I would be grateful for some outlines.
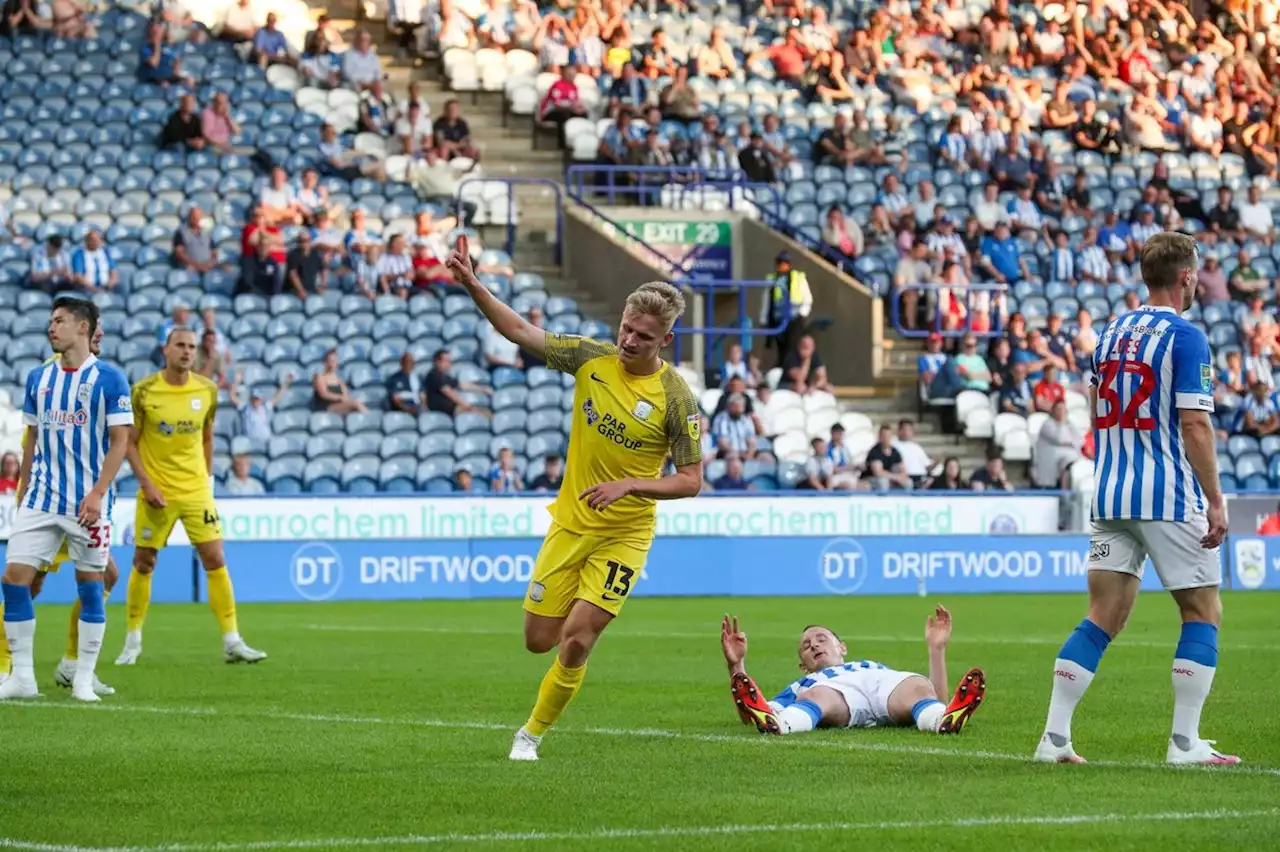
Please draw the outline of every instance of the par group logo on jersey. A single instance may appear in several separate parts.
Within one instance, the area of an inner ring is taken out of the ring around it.
[[[821,581],[824,587],[835,594],[848,595],[857,591],[864,583],[870,568],[866,551],[859,542],[851,538],[839,538],[830,541],[822,550],[819,557],[819,572]]]
[[[654,410],[654,405],[642,399],[637,402],[633,410],[632,415],[638,420],[643,421],[647,420],[649,416]]]
[[[296,550],[291,560],[290,577],[293,587],[302,598],[312,601],[322,601],[333,597],[340,588],[343,577],[343,564],[341,558],[335,549],[326,543],[312,542],[302,546]]]
[[[1234,551],[1236,576],[1242,588],[1250,590],[1261,588],[1265,584],[1267,571],[1266,560],[1266,547],[1263,539],[1236,539]]]

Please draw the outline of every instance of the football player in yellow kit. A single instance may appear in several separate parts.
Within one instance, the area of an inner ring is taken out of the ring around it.
[[[55,671],[54,680],[59,687],[70,688],[75,674],[79,642],[79,622],[81,614],[81,602],[77,599],[72,608],[66,649]],[[61,564],[70,560],[65,540],[53,561],[40,567],[31,587],[32,599],[36,598],[42,589],[47,574],[58,573]],[[108,596],[119,578],[118,566],[109,554],[104,577],[104,596]],[[0,640],[0,683],[8,677],[12,665],[7,642]],[[94,356],[99,356],[104,329],[99,325],[90,343],[90,350]],[[93,691],[101,697],[115,694],[114,688],[103,683],[95,677]],[[45,365],[57,360],[59,356],[55,354],[45,361]],[[0,619],[3,619],[4,603],[0,600]],[[18,492],[22,491],[20,482]]]
[[[537,760],[540,740],[580,689],[591,650],[641,577],[656,528],[656,501],[694,496],[702,489],[699,408],[686,382],[659,354],[673,338],[672,326],[684,308],[683,296],[667,282],[645,283],[629,296],[624,307],[616,345],[570,335],[551,334],[530,324],[498,299],[475,277],[464,236],[447,263],[496,331],[525,350],[543,357],[548,367],[575,376],[574,405],[564,480],[551,510],[553,521],[538,555],[524,604],[526,647],[535,654],[560,649],[542,683],[530,719],[517,731],[509,757],[513,760]],[[663,477],[662,469],[669,456],[677,469],[674,475]]]
[[[142,653],[142,628],[150,601],[150,585],[159,550],[165,546],[176,523],[181,522],[204,567],[210,607],[220,626],[225,661],[257,663],[268,655],[248,646],[239,635],[233,588],[225,563],[221,527],[213,497],[212,480],[213,429],[218,396],[216,383],[192,371],[198,342],[194,330],[179,326],[170,332],[164,347],[166,368],[134,384],[132,405],[134,414],[133,436],[128,457],[139,486],[135,525],[136,546],[126,601],[127,634],[124,647],[115,664],[134,665]]]

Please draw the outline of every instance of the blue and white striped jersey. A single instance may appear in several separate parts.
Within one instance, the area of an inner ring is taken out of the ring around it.
[[[796,702],[800,693],[812,687],[820,685],[825,681],[830,681],[848,673],[863,670],[873,670],[892,671],[888,667],[876,662],[866,660],[846,663],[842,665],[829,667],[807,675],[791,684],[774,698],[772,702],[784,707],[790,706]]]
[[[1205,510],[1202,491],[1186,455],[1179,414],[1179,409],[1214,411],[1212,362],[1206,335],[1170,308],[1145,306],[1116,318],[1101,334],[1094,355],[1094,384],[1097,394],[1094,422],[1095,456],[1095,488],[1092,517],[1099,520],[1156,520],[1181,522]]]
[[[47,513],[75,517],[80,504],[98,480],[109,448],[108,428],[133,424],[129,382],[121,370],[90,355],[78,370],[66,370],[55,360],[31,371],[27,379],[24,408],[24,424],[37,430],[31,479],[22,504],[27,508]],[[112,487],[103,502],[102,517],[104,523],[110,523],[114,492]]]

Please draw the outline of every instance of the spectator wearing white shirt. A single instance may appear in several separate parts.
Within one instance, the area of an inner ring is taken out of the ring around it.
[[[86,234],[83,246],[75,250],[71,257],[71,281],[74,286],[89,291],[114,289],[120,281],[115,262],[104,246],[101,234],[94,229]]]
[[[317,32],[312,42],[310,51],[304,55],[299,63],[299,71],[306,84],[323,89],[335,89],[341,84],[341,59],[336,53],[332,52],[327,38],[321,32]]]
[[[1192,116],[1188,124],[1188,141],[1192,150],[1206,153],[1215,158],[1221,156],[1223,148],[1223,126],[1217,115],[1215,102],[1207,99],[1201,106],[1200,111]]]
[[[1098,233],[1096,227],[1091,225],[1085,230],[1077,260],[1077,272],[1081,280],[1104,284],[1110,280],[1111,274],[1111,265],[1107,257],[1106,252],[1097,242]]]
[[[283,397],[291,383],[293,377],[286,375],[281,378],[280,385],[271,400],[266,400],[256,392],[251,393],[248,403],[245,403],[239,393],[238,382],[232,383],[228,390],[231,402],[240,415],[240,433],[253,440],[266,443],[272,436],[271,419],[275,408]]]
[[[909,419],[903,419],[898,423],[897,438],[892,444],[902,458],[904,470],[916,486],[920,486],[929,473],[930,469],[934,463],[927,453],[915,439],[915,423]]]
[[[753,386],[754,382],[744,358],[741,344],[735,343],[730,345],[725,360],[721,368],[721,385],[726,385],[732,378],[740,378],[746,386]]]
[[[1280,414],[1271,398],[1271,386],[1259,381],[1252,383],[1251,394],[1244,402],[1240,416],[1239,433],[1259,438],[1275,434],[1280,431]]]
[[[334,126],[326,123],[321,129],[321,140],[318,149],[323,159],[319,162],[318,167],[322,174],[340,177],[350,181],[363,176],[379,182],[385,182],[387,178],[384,164],[378,159],[358,154],[347,149],[340,139]]]
[[[318,214],[323,211],[329,211],[329,201],[327,189],[320,185],[318,171],[309,168],[303,172],[301,185],[293,197],[302,215],[304,224],[314,225]],[[340,211],[342,207],[337,207],[334,212]]]
[[[1141,205],[1138,210],[1139,220],[1131,226],[1131,236],[1134,243],[1140,247],[1149,239],[1156,234],[1164,230],[1155,220],[1155,209],[1149,205]]]
[[[999,187],[996,181],[988,181],[984,186],[982,199],[974,205],[973,212],[984,232],[992,232],[1000,222],[1009,222],[1010,218],[1007,206],[998,200]]]
[[[386,252],[378,261],[376,268],[382,293],[388,295],[395,294],[407,299],[412,283],[413,270],[412,258],[407,250],[404,235],[396,234],[389,241]]]
[[[741,394],[732,394],[725,410],[715,417],[712,426],[712,432],[716,442],[716,447],[719,457],[724,458],[732,454],[745,458],[754,458],[757,448],[755,423],[745,412],[745,397]]]
[[[486,364],[489,368],[508,367],[519,369],[523,368],[519,345],[509,340],[490,326],[482,336],[482,350]]]
[[[1044,221],[1041,212],[1032,197],[1032,186],[1028,183],[1023,183],[1018,188],[1016,198],[1010,201],[1007,208],[1013,228],[1017,231],[1038,231],[1043,227]]]
[[[1249,353],[1244,360],[1244,367],[1246,382],[1251,386],[1258,383],[1265,385],[1269,389],[1274,389],[1274,378],[1273,374],[1274,362],[1270,346],[1261,334],[1255,334],[1249,342]]]
[[[258,197],[258,204],[267,226],[297,225],[303,222],[303,211],[292,188],[288,182],[288,177],[284,168],[277,166],[272,169],[269,183],[261,188]]]
[[[835,469],[835,463],[827,454],[826,442],[820,438],[814,438],[811,442],[812,455],[806,460],[804,467],[805,478],[798,483],[798,489],[818,490],[823,491],[831,489],[831,482]]]
[[[431,146],[432,124],[417,102],[410,102],[405,112],[396,121],[394,127],[394,135],[399,140],[402,154],[412,157],[422,156]]]
[[[342,79],[345,84],[359,91],[367,90],[375,83],[385,79],[381,63],[372,44],[372,37],[366,30],[360,30],[356,35],[354,47],[344,54],[342,60]]]
[[[60,288],[67,286],[71,279],[70,257],[63,248],[63,238],[59,235],[55,234],[50,236],[44,245],[38,245],[32,249],[29,277],[30,285],[51,294]]]
[[[1255,184],[1250,184],[1247,191],[1247,201],[1239,204],[1238,208],[1240,227],[1248,236],[1259,239],[1269,244],[1273,242],[1275,234],[1273,214],[1269,205],[1262,201],[1260,187]]]
[[[833,466],[830,478],[830,486],[832,490],[857,490],[861,474],[861,466],[844,442],[845,430],[841,424],[837,423],[831,427],[830,438],[826,454]]]
[[[1071,465],[1082,457],[1081,453],[1084,439],[1071,424],[1067,415],[1067,406],[1063,401],[1053,403],[1050,413],[1050,419],[1043,424],[1036,440],[1032,477],[1034,484],[1042,488],[1065,488],[1069,485],[1067,478]]]
[[[396,118],[402,118],[407,115],[411,106],[417,104],[421,117],[429,120],[431,108],[430,102],[422,96],[420,82],[414,79],[409,85],[406,98],[398,103],[396,109]]]
[[[222,493],[231,496],[258,496],[266,493],[263,484],[251,474],[252,463],[250,458],[247,454],[241,453],[233,456],[231,470],[222,486]]]

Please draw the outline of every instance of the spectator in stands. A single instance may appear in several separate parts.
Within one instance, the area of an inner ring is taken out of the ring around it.
[[[1000,390],[1000,411],[1017,414],[1026,417],[1034,410],[1034,395],[1032,387],[1028,379],[1028,369],[1026,364],[1014,359],[1010,371],[1010,381]]]
[[[726,410],[715,417],[712,426],[712,433],[716,440],[717,453],[720,458],[726,458],[731,455],[753,458],[757,450],[756,427],[751,418],[746,415],[745,396],[739,393],[735,393],[730,396]]]
[[[309,231],[303,229],[298,235],[295,246],[288,254],[286,260],[286,281],[300,300],[305,300],[310,294],[322,294],[327,290],[329,272],[323,252],[314,246],[313,240]]]
[[[943,491],[956,491],[969,490],[964,478],[958,458],[952,456],[945,459],[941,473],[929,479],[926,486],[928,490]]]
[[[416,416],[422,410],[423,396],[421,380],[414,372],[415,361],[412,353],[406,352],[401,357],[399,370],[389,375],[385,382],[388,410],[399,411]]]
[[[251,153],[252,149],[238,149],[232,145],[232,138],[240,134],[240,128],[231,117],[229,96],[224,92],[216,92],[211,102],[200,114],[200,135],[207,147],[221,154],[236,153]]]
[[[261,211],[265,224],[274,226],[302,224],[304,215],[294,190],[288,183],[288,175],[283,167],[277,166],[271,170],[270,182],[262,187],[258,194],[257,209]]]
[[[974,472],[970,478],[970,488],[975,491],[995,490],[1000,491],[1013,491],[1014,489],[1007,476],[999,449],[993,446],[987,451],[987,460],[985,466]]]
[[[1239,213],[1233,202],[1233,194],[1229,186],[1223,185],[1218,188],[1217,199],[1217,204],[1206,213],[1206,223],[1209,227],[1210,234],[1206,235],[1202,234],[1201,238],[1211,235],[1219,240],[1240,241],[1243,237]]]
[[[456,98],[451,98],[444,104],[444,114],[433,123],[433,141],[439,155],[449,160],[459,157],[465,157],[475,162],[480,161],[480,151],[472,142],[469,125],[461,115],[460,106]]]
[[[1238,320],[1245,343],[1250,343],[1256,337],[1261,336],[1265,339],[1271,335],[1270,328],[1275,323],[1275,319],[1264,307],[1264,296],[1260,293],[1255,293],[1248,302],[1248,311]]]
[[[778,385],[779,389],[787,389],[805,396],[813,391],[832,392],[832,387],[828,379],[826,368],[817,351],[814,339],[806,334],[800,338],[795,348],[789,352],[782,362],[783,373]]]
[[[326,90],[333,89],[341,85],[341,59],[338,54],[331,51],[329,40],[318,30],[308,48],[299,61],[298,69],[303,82],[307,85]]]
[[[753,486],[749,485],[744,478],[744,470],[741,458],[735,454],[730,454],[724,457],[726,464],[724,474],[710,485],[716,491],[739,491],[754,490]]]
[[[1264,277],[1262,273],[1254,263],[1248,248],[1242,246],[1239,252],[1237,266],[1232,272],[1229,282],[1229,295],[1233,298],[1243,301],[1251,301],[1254,296],[1271,288],[1273,281]]]
[[[28,281],[31,286],[51,294],[71,284],[71,264],[70,257],[63,247],[64,243],[61,234],[50,234],[44,245],[37,245],[32,249]]]
[[[1015,283],[1032,277],[1027,259],[1022,256],[1018,241],[1012,236],[1009,224],[999,221],[992,236],[984,237],[982,241],[982,255],[978,265],[997,283]]]
[[[1033,484],[1041,488],[1066,489],[1070,487],[1069,475],[1071,466],[1082,457],[1083,437],[1069,421],[1066,403],[1060,400],[1052,404],[1049,410],[1051,417],[1042,424],[1036,439],[1032,477]]]
[[[865,252],[865,239],[861,228],[854,219],[845,217],[839,205],[832,205],[827,212],[823,234],[823,239],[825,243],[838,251],[845,258],[856,259]],[[846,272],[853,272],[850,267]]]
[[[350,228],[344,239],[344,247],[348,256],[348,262],[354,267],[354,259],[358,256],[363,255],[368,247],[381,244],[381,238],[368,227],[366,211],[361,208],[356,208],[351,211]]]
[[[324,256],[326,266],[332,269],[342,268],[342,257],[345,240],[343,232],[333,224],[333,217],[328,209],[321,208],[316,211],[314,225],[310,231],[313,244]]]
[[[777,165],[767,148],[762,134],[754,130],[750,135],[748,145],[740,150],[738,154],[738,161],[739,167],[751,182],[772,184],[778,181]]]
[[[1209,253],[1204,259],[1204,264],[1197,274],[1197,297],[1202,304],[1230,301],[1231,297],[1225,272],[1220,266],[1216,254]]]
[[[416,242],[413,247],[412,255],[413,275],[413,285],[421,290],[434,286],[441,286],[448,287],[456,284],[456,280],[441,258],[435,254],[432,243],[424,242]]]
[[[407,249],[405,237],[398,233],[391,236],[385,251],[378,260],[376,267],[381,291],[384,295],[396,295],[407,300],[413,281],[413,258]]]
[[[454,492],[466,493],[473,490],[473,478],[471,472],[465,468],[460,468],[455,471],[454,480]]]
[[[859,489],[859,482],[863,469],[848,447],[844,442],[845,428],[838,422],[831,426],[830,438],[826,450],[827,458],[833,463],[828,486],[833,490],[850,491]]]
[[[1186,139],[1192,151],[1203,152],[1214,158],[1221,157],[1224,145],[1223,126],[1218,116],[1215,101],[1206,100],[1188,122]]]
[[[534,39],[534,44],[538,53],[540,70],[553,73],[571,61],[571,52],[574,42],[574,36],[567,21],[558,14],[547,14],[541,20],[538,31]]]
[[[921,290],[908,288],[933,282],[935,277],[933,265],[928,261],[929,249],[925,241],[917,241],[912,244],[910,251],[899,260],[894,275],[895,296],[900,300],[900,318],[905,329],[914,330],[918,327]]]
[[[413,164],[410,171],[410,182],[424,201],[442,206],[452,215],[458,217],[463,225],[470,226],[478,210],[476,202],[459,198],[459,190],[463,180],[475,165],[462,174],[454,167],[437,147],[426,151],[423,159]]]
[[[488,326],[481,335],[482,343],[482,352],[486,366],[492,369],[503,367],[522,369],[524,365],[521,356],[521,351],[519,345],[511,341]]]
[[[205,329],[201,335],[200,344],[197,350],[194,367],[196,373],[216,383],[219,388],[226,388],[230,386],[229,373],[225,360],[218,347],[218,332],[214,329]]]
[[[559,492],[563,478],[563,459],[558,455],[548,455],[544,461],[544,470],[530,484],[530,490],[537,492]]]
[[[512,450],[508,447],[501,447],[498,453],[498,459],[489,476],[491,493],[517,493],[524,490],[523,480],[515,466],[515,462]]]
[[[0,458],[0,495],[8,495],[16,492],[21,470],[21,465],[18,455],[13,452],[5,452]]]
[[[254,35],[250,59],[264,69],[271,65],[279,64],[296,67],[298,63],[298,59],[291,49],[283,33],[276,26],[278,17],[273,13],[268,13],[264,26],[260,27]]]
[[[1137,208],[1138,221],[1131,226],[1131,234],[1134,245],[1140,249],[1148,239],[1165,229],[1156,222],[1156,212],[1154,207],[1148,204],[1142,204]]]
[[[400,145],[400,152],[411,157],[419,157],[432,146],[432,134],[430,121],[417,103],[410,103],[407,110],[395,122],[393,132]]]
[[[360,92],[370,90],[375,83],[380,84],[385,78],[383,67],[374,46],[374,40],[364,28],[356,32],[355,45],[342,56],[342,82]]]
[[[966,334],[963,339],[960,350],[954,359],[957,372],[966,390],[989,391],[993,386],[995,372],[977,352],[977,340],[970,334]],[[1009,344],[1007,340],[1001,339],[993,347],[998,351],[1002,343],[1007,360]]]
[[[565,146],[567,141],[564,135],[564,125],[570,118],[587,116],[587,111],[581,100],[580,92],[575,82],[578,67],[567,64],[562,70],[561,74],[551,85],[539,104],[537,112],[539,121],[553,123],[558,127],[561,147]]]
[[[448,350],[442,349],[433,354],[433,367],[427,374],[424,382],[427,410],[443,412],[452,416],[460,412],[469,412],[489,415],[488,410],[469,404],[460,392],[491,393],[491,388],[466,382],[459,382],[452,374],[452,357]]]
[[[1280,432],[1280,413],[1271,395],[1271,386],[1261,381],[1255,381],[1251,386],[1251,395],[1245,402],[1240,422],[1240,433],[1254,437],[1259,439]]]
[[[226,10],[219,33],[219,39],[236,43],[246,42],[252,39],[257,28],[254,17],[254,13],[250,5],[251,0],[239,0],[230,6]]]
[[[185,329],[196,330],[191,313],[190,307],[185,301],[178,301],[173,304],[170,317],[160,323],[156,333],[157,345],[162,348],[166,344],[171,333],[176,329]]]
[[[1056,282],[1062,282],[1074,285],[1077,283],[1076,258],[1070,247],[1070,236],[1065,230],[1058,230],[1054,236],[1055,246],[1047,260],[1048,280]]]
[[[913,487],[918,488],[923,486],[934,463],[922,446],[916,440],[916,428],[913,420],[903,419],[898,422],[897,436],[892,445],[902,458],[904,472],[909,476]]]
[[[192,150],[201,150],[207,145],[202,133],[201,120],[197,113],[197,106],[195,96],[191,94],[184,94],[179,101],[179,106],[169,117],[160,135],[159,148],[166,148],[180,145]]]
[[[728,347],[724,362],[721,366],[720,375],[721,386],[727,385],[729,381],[734,378],[742,379],[745,387],[754,387],[754,379],[744,359],[742,346],[738,343],[732,343]]]
[[[244,453],[233,455],[231,469],[222,487],[223,493],[230,496],[259,496],[266,493],[263,484],[255,477],[251,475],[252,464],[249,455]]]
[[[312,383],[313,395],[311,403],[311,410],[342,414],[368,411],[363,402],[352,396],[346,382],[338,373],[338,353],[336,349],[330,349],[324,356],[322,369],[313,376]]]
[[[638,75],[634,66],[629,63],[622,65],[621,71],[608,90],[609,115],[615,118],[625,112],[632,112],[642,109],[648,100],[648,82]]]
[[[1045,365],[1041,379],[1034,385],[1034,410],[1048,413],[1052,412],[1054,406],[1065,401],[1065,389],[1060,380],[1057,366],[1051,363]]]
[[[884,424],[878,429],[878,442],[867,451],[863,478],[871,489],[878,491],[897,490],[910,490],[912,486],[912,478],[906,473],[903,458],[894,445],[894,434],[891,426]]]
[[[803,489],[825,491],[831,488],[831,478],[835,469],[835,464],[827,453],[826,441],[816,437],[811,440],[811,454],[804,464],[804,478],[797,483],[797,489]]]
[[[942,335],[935,332],[929,334],[926,343],[926,350],[917,357],[917,376],[922,389],[927,392],[937,375],[941,372],[947,361],[947,354],[942,351]]]
[[[1100,245],[1098,231],[1095,226],[1090,225],[1085,230],[1080,243],[1080,248],[1077,256],[1076,271],[1079,280],[1086,282],[1105,285],[1111,280],[1111,265],[1105,249]]]
[[[175,83],[195,87],[192,79],[182,73],[182,63],[172,48],[167,44],[163,24],[153,23],[149,26],[147,40],[141,49],[138,76],[143,83],[151,83],[166,87]]]
[[[383,246],[377,242],[366,246],[364,251],[354,256],[352,263],[354,276],[353,284],[355,292],[368,298],[372,301],[376,301],[381,285],[378,269],[382,256]]]
[[[1274,381],[1273,375],[1274,365],[1273,349],[1275,345],[1274,331],[1275,325],[1273,321],[1269,327],[1273,334],[1269,338],[1265,333],[1266,327],[1259,329],[1248,342],[1248,354],[1244,360],[1244,367],[1247,381],[1250,386],[1260,383],[1269,388],[1273,387]]]
[[[748,66],[765,58],[771,63],[777,80],[798,87],[803,87],[807,59],[810,53],[800,38],[800,30],[796,27],[789,27],[782,42],[760,49],[747,58]]]
[[[1088,151],[1092,151],[1113,158],[1120,153],[1119,122],[1113,119],[1106,123],[1101,122],[1097,114],[1097,104],[1095,100],[1089,99],[1084,102],[1079,119],[1071,128],[1071,139],[1078,148]]]
[[[384,183],[387,178],[385,166],[380,160],[348,150],[344,147],[333,125],[326,124],[321,127],[321,141],[318,148],[322,158],[317,167],[323,174],[340,177],[347,180],[354,180],[362,176]]]
[[[303,171],[301,183],[294,197],[304,225],[314,225],[317,217],[321,212],[340,211],[342,207],[335,207],[331,208],[327,189],[319,184],[319,173],[311,167]]]
[[[699,122],[701,117],[701,106],[698,94],[688,83],[688,65],[681,65],[676,68],[672,82],[660,92],[658,101],[663,119],[678,122],[688,126]]]
[[[276,392],[270,400],[266,400],[256,391],[252,392],[246,405],[239,393],[238,382],[231,385],[228,389],[228,395],[233,407],[240,414],[240,432],[251,440],[263,443],[269,441],[272,436],[271,419],[275,409],[279,404],[293,381],[293,374],[287,373],[281,377]]]
[[[94,292],[100,290],[112,290],[119,284],[119,275],[115,261],[105,247],[100,233],[96,230],[91,230],[86,233],[83,245],[71,254],[71,283],[76,287],[88,292]]]
[[[1030,184],[1023,182],[1016,187],[1016,197],[1008,202],[1008,210],[1011,228],[1024,238],[1034,240],[1045,224],[1043,215],[1032,197],[1032,188]]]
[[[1254,182],[1247,187],[1247,201],[1239,205],[1238,209],[1240,225],[1246,239],[1257,239],[1269,245],[1274,242],[1275,228],[1271,207],[1261,199],[1261,188]]]
[[[265,212],[261,206],[256,206],[250,213],[250,220],[242,232],[242,272],[241,289],[246,292],[273,295],[280,293],[284,287],[287,256],[287,251],[278,226],[268,222]]]
[[[801,337],[805,335],[813,305],[813,295],[805,273],[794,268],[790,251],[782,251],[775,258],[774,286],[769,289],[762,305],[761,326],[770,329],[781,329],[770,341],[777,348],[779,364],[785,362]]]
[[[203,212],[194,204],[188,212],[185,220],[176,230],[174,236],[171,262],[174,268],[186,270],[199,274],[211,271],[218,266],[218,249],[213,245],[211,232],[203,229]]]
[[[385,90],[382,79],[378,78],[361,92],[359,98],[359,130],[384,137],[392,130],[394,125],[393,118],[394,103],[391,97]]]
[[[1215,402],[1224,409],[1233,410],[1240,407],[1249,390],[1243,365],[1241,352],[1237,350],[1231,350],[1226,353],[1226,366],[1218,375],[1215,385]]]
[[[714,27],[711,33],[709,42],[701,47],[694,58],[697,76],[717,80],[729,78],[737,72],[738,64],[732,48],[725,40],[723,30],[719,27]]]

